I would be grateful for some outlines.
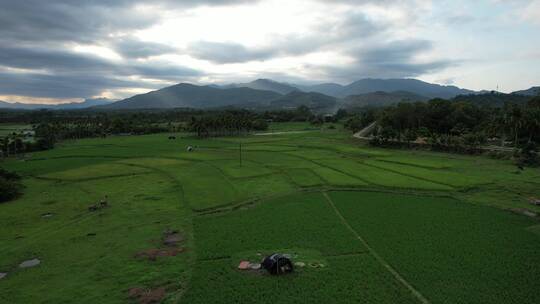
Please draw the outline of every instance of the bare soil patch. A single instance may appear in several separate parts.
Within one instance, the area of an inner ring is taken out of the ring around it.
[[[184,239],[183,235],[177,230],[166,229],[162,234],[159,247],[166,247],[164,248],[152,248],[137,252],[135,255],[136,258],[141,258],[150,260],[155,261],[159,257],[168,257],[175,256],[185,251],[185,247],[180,247],[180,244],[183,243]]]
[[[170,247],[175,247],[177,246],[184,241],[184,237],[177,231],[173,231],[168,229],[163,233],[162,240],[163,245]]]
[[[181,248],[176,248],[156,249],[156,248],[144,250],[137,253],[135,255],[136,258],[140,258],[147,259],[153,261],[154,261],[159,257],[169,257],[178,255],[180,253],[184,252],[185,249],[180,247]]]
[[[132,299],[136,299],[138,303],[143,304],[160,303],[166,295],[166,290],[164,287],[160,287],[153,289],[147,289],[135,287],[130,289],[129,288],[128,297]]]
[[[528,209],[522,208],[511,208],[513,209],[508,209],[512,212],[534,218],[538,217],[538,214],[535,212]]]

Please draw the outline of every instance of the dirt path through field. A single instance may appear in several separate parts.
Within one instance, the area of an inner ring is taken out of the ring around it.
[[[363,129],[353,134],[353,137],[361,139],[368,139],[367,134],[368,136],[377,125],[377,122],[374,122],[372,123]]]
[[[430,304],[429,300],[428,300],[417,290],[408,282],[389,264],[371,247],[369,245],[347,221],[340,212],[337,208],[332,200],[327,193],[328,192],[323,192],[323,194],[329,204],[333,209],[343,224],[368,250],[371,255],[386,269],[391,273],[394,278],[411,292],[414,297],[418,299],[421,303],[426,304]]]
[[[253,135],[260,136],[268,136],[272,135],[289,134],[293,134],[306,133],[311,132],[318,131],[320,130],[304,130],[302,131],[286,131],[270,132],[260,133],[256,133]]]

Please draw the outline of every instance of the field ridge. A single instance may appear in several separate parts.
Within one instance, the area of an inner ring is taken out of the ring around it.
[[[389,264],[370,246],[367,242],[348,222],[343,216],[337,208],[332,200],[328,195],[326,191],[322,193],[326,200],[332,208],[343,224],[367,249],[372,256],[386,269],[391,273],[394,278],[411,292],[414,297],[418,299],[421,303],[426,304],[431,304],[429,300],[426,298],[407,281]]]

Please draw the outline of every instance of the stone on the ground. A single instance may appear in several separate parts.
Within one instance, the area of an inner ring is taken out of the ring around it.
[[[303,262],[295,262],[294,265],[298,267],[305,267],[305,263]]]
[[[250,263],[249,268],[253,270],[258,270],[262,268],[260,267],[262,267],[260,263]]]
[[[238,264],[238,269],[243,270],[249,269],[250,265],[250,262],[248,261],[241,261],[239,265]]]
[[[0,279],[2,279],[7,276],[7,273],[1,272],[0,273]]]
[[[27,260],[23,262],[18,266],[21,268],[25,268],[34,267],[40,264],[40,260],[36,258],[29,260]]]

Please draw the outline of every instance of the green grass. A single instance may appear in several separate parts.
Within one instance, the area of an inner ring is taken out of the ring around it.
[[[322,185],[323,183],[322,179],[311,170],[309,169],[288,169],[287,173],[294,183],[300,186],[305,187],[310,187],[315,186]]]
[[[480,184],[485,184],[490,182],[489,176],[482,178],[473,176],[450,171],[445,169],[435,170],[420,167],[412,165],[406,165],[395,163],[391,163],[374,160],[367,160],[363,163],[376,169],[388,170],[390,172],[394,172],[403,175],[421,179],[444,185],[447,185],[451,187],[471,187]]]
[[[130,287],[167,287],[166,303],[232,303],[237,302],[282,303],[418,303],[410,293],[353,234],[320,192],[327,191],[346,221],[365,239],[375,252],[432,303],[539,303],[540,295],[535,283],[540,281],[540,229],[536,220],[501,209],[521,208],[540,213],[540,207],[529,204],[529,198],[540,198],[540,169],[517,170],[510,161],[418,151],[376,149],[355,141],[339,127],[335,130],[326,129],[273,135],[198,139],[179,133],[176,140],[168,140],[168,134],[137,136],[118,136],[63,142],[52,150],[32,153],[27,160],[9,159],[0,166],[22,174],[25,194],[15,201],[0,204],[0,271],[9,273],[0,283],[0,303],[130,303],[127,294]],[[320,261],[328,267],[299,269],[291,276],[276,278],[267,275],[239,272],[236,267],[240,259],[258,260],[262,255],[275,251],[298,254],[297,259]],[[158,247],[162,231],[168,228],[180,230],[186,239],[184,253],[152,262],[134,258],[138,251]],[[312,128],[308,123],[271,124],[275,132],[298,131]],[[92,214],[86,209],[104,196],[108,195],[112,207]],[[17,269],[19,262],[37,256],[43,262],[35,268]],[[242,167],[239,161],[239,143],[242,143]],[[51,218],[42,218],[43,213],[54,213]],[[189,145],[196,147],[192,153],[185,150]],[[331,192],[340,189],[348,192]]]
[[[275,172],[275,170],[272,170],[257,163],[246,160],[243,160],[241,165],[239,160],[220,160],[222,161],[209,162],[214,166],[218,168],[226,175],[231,178],[246,178],[258,176],[263,175],[267,175]]]
[[[306,194],[299,194],[262,202],[252,207],[248,207],[229,213],[198,217],[194,222],[198,253],[199,259],[208,259],[226,256],[231,256],[240,251],[259,250],[270,250],[278,248],[294,248],[315,249],[326,255],[332,255],[351,252],[356,252],[363,249],[352,236],[348,236],[346,229],[340,225],[338,219],[332,214],[331,210],[320,193],[314,193]]]
[[[101,164],[86,166],[74,169],[70,169],[58,172],[46,174],[39,177],[51,179],[55,179],[67,181],[73,181],[114,177],[134,175],[139,174],[149,173],[150,171],[146,169],[132,166],[128,166],[120,163],[110,163],[106,164]]]
[[[189,241],[189,225],[172,183],[168,179],[156,174],[133,177],[84,182],[68,187],[62,184],[33,180],[27,182],[27,194],[19,201],[2,205],[2,226],[0,230],[3,245],[0,250],[0,270],[9,272],[9,277],[0,283],[0,301],[4,303],[72,302],[76,299],[77,303],[117,303],[125,300],[127,288],[139,286],[167,285],[187,276],[189,253],[175,258],[165,258],[152,262],[135,259],[134,255],[139,251],[156,247],[162,231],[168,227],[184,230]],[[94,213],[87,212],[87,206],[96,202],[106,193],[109,197],[110,208]],[[38,267],[26,269],[17,269],[17,265],[24,260],[37,257],[42,261]],[[41,214],[50,212],[55,215],[50,218],[42,218]],[[173,296],[179,286],[171,286]],[[147,200],[148,196],[160,199]],[[87,236],[90,232],[96,236]]]
[[[416,303],[409,293],[395,282],[369,255],[327,258],[328,263],[325,269],[300,269],[293,275],[279,278],[263,275],[240,272],[234,268],[237,261],[223,260],[201,262],[196,265],[192,281],[192,287],[185,296],[184,301],[188,303]]]
[[[448,198],[436,198],[378,193],[351,193],[335,192],[330,195],[340,211],[356,231],[407,280],[435,303],[443,303],[449,301],[456,303],[539,303],[540,293],[534,291],[540,278],[540,238],[525,229],[537,222],[525,217],[482,206],[474,206]]]
[[[268,132],[278,132],[295,131],[314,130],[318,130],[321,128],[311,125],[310,123],[306,122],[286,122],[284,123],[270,123]]]
[[[349,160],[338,159],[340,160],[325,160],[321,161],[322,164],[340,171],[351,176],[353,176],[367,183],[382,186],[400,188],[416,189],[439,190],[449,190],[452,188],[442,184],[438,184],[427,180],[416,178],[406,175],[358,163],[352,162]]]
[[[27,129],[31,129],[32,127],[31,125],[17,124],[8,124],[0,123],[0,137],[10,135],[13,133],[17,133],[17,134],[21,131]]]
[[[312,169],[318,175],[330,185],[335,186],[367,186],[368,183],[354,176],[351,176],[333,168],[320,166]]]
[[[211,165],[204,163],[197,163],[180,168],[175,172],[182,186],[184,194],[184,198],[191,208],[195,210],[201,210],[218,206],[226,205],[241,198],[238,191],[221,171]]]

